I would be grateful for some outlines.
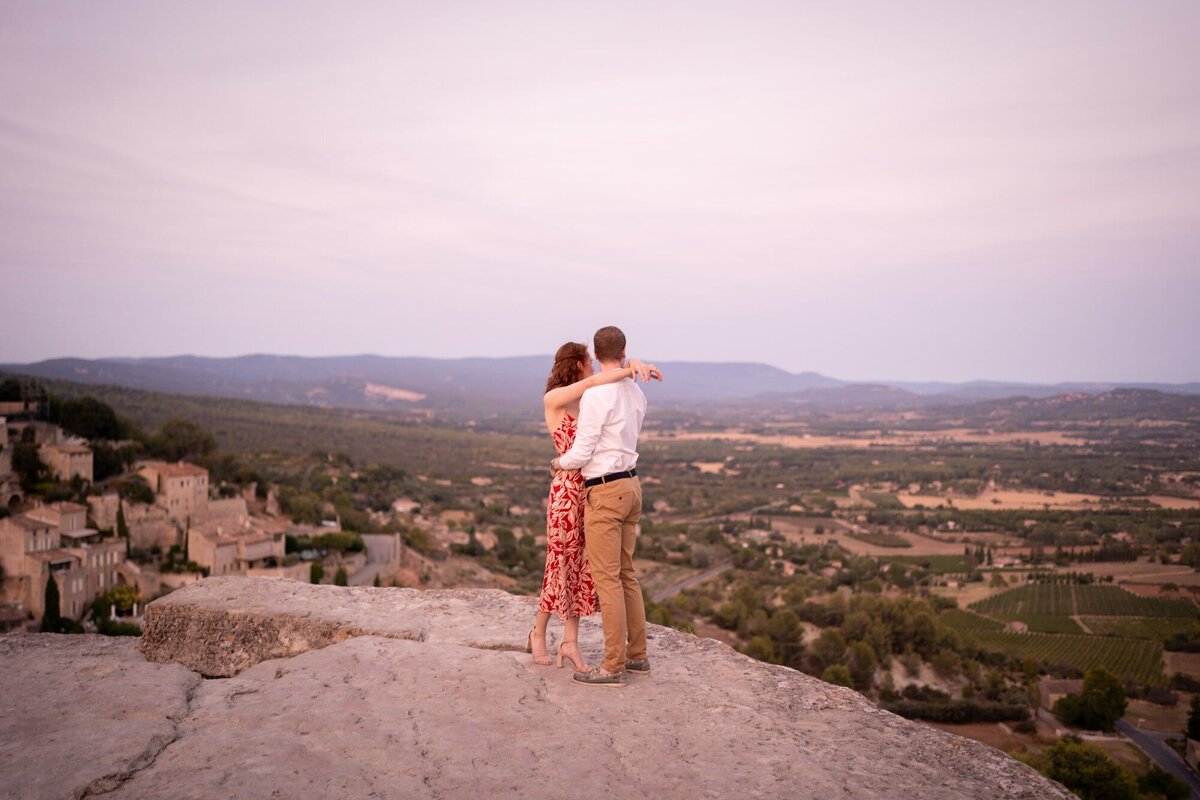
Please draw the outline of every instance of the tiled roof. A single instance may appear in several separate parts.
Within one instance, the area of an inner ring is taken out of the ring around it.
[[[174,464],[165,464],[153,467],[162,475],[168,477],[208,476],[207,469],[194,465],[181,462]]]
[[[98,530],[89,528],[85,528],[77,530],[64,532],[60,534],[63,538],[78,539],[92,537],[97,535],[100,533]]]
[[[90,448],[82,445],[46,445],[43,449],[53,450],[69,455],[86,455],[92,452]]]
[[[57,562],[69,560],[79,560],[76,555],[65,549],[53,549],[44,551],[28,552],[25,555],[47,562]]]
[[[55,526],[51,523],[39,520],[25,514],[19,514],[9,517],[10,521],[30,531],[41,531]]]

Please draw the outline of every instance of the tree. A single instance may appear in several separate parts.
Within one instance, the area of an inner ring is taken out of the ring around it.
[[[119,536],[127,538],[129,537],[129,531],[123,508],[123,502],[119,499],[117,501],[118,509],[116,517],[116,531]]]
[[[155,494],[154,490],[141,475],[133,475],[123,480],[118,487],[118,494],[121,499],[148,505],[153,504],[155,500]]]
[[[811,655],[815,662],[815,668],[823,671],[830,666],[841,663],[844,657],[846,649],[846,640],[840,631],[835,629],[824,629],[814,641],[811,647]]]
[[[377,572],[374,577],[373,584],[374,587],[381,587],[382,583],[380,577],[380,576]]]
[[[1166,798],[1166,800],[1188,800],[1191,795],[1190,787],[1186,782],[1156,766],[1152,766],[1148,772],[1138,778],[1138,787],[1143,795]]]
[[[1095,667],[1085,674],[1082,692],[1068,695],[1057,702],[1054,707],[1055,714],[1066,723],[1089,730],[1110,731],[1124,714],[1127,706],[1127,701],[1123,685],[1117,677],[1102,667]]]
[[[1044,751],[1041,763],[1033,763],[1049,778],[1057,780],[1084,800],[1138,800],[1139,794],[1137,781],[1130,771],[1112,760],[1101,750],[1085,743],[1076,736],[1066,736]]]
[[[1200,693],[1192,698],[1186,731],[1187,738],[1200,741]]]
[[[337,572],[335,573],[334,584],[338,586],[347,586],[348,582],[347,574],[344,567],[339,566]]]
[[[23,490],[27,493],[33,493],[39,483],[46,481],[51,474],[46,464],[42,462],[36,444],[24,442],[14,444],[11,463],[12,470],[20,476],[20,483]]]
[[[873,682],[877,661],[874,649],[866,641],[858,641],[851,645],[848,651],[846,665],[852,679],[854,688],[863,691],[869,689]]]
[[[60,596],[57,582],[52,571],[48,577],[44,595],[44,611],[40,628],[41,632],[60,632],[62,625],[60,606]]]
[[[496,542],[494,551],[497,559],[502,565],[511,566],[520,562],[520,553],[517,546],[515,535],[511,529],[506,527],[500,527],[495,529]]]
[[[315,561],[311,563],[310,570],[310,582],[314,584],[318,584],[322,581],[324,574],[323,566],[319,563]]]
[[[187,420],[176,418],[165,423],[158,433],[149,439],[148,448],[153,455],[170,461],[199,460],[212,453],[216,448],[215,440],[211,434],[195,423]]]
[[[830,666],[823,671],[820,678],[827,683],[853,688],[853,680],[849,670],[845,666],[838,664]]]
[[[91,446],[93,454],[93,477],[96,482],[102,481],[114,476],[119,475],[126,470],[126,462],[122,452],[102,442],[93,442]]]
[[[89,440],[101,439],[108,440],[116,440],[122,438],[122,427],[118,418],[113,409],[106,404],[89,396],[63,402],[59,414],[60,426],[68,431]]]
[[[771,639],[776,655],[776,662],[798,669],[804,652],[803,638],[804,634],[799,617],[791,608],[783,608],[772,614],[764,632]]]
[[[761,661],[769,663],[774,663],[775,659],[775,653],[774,646],[770,638],[762,635],[752,637],[742,651],[744,654]]]

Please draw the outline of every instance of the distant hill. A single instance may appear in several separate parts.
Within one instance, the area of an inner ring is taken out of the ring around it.
[[[551,356],[449,359],[383,357],[371,355],[320,357],[251,355],[232,358],[178,357],[130,359],[56,359],[30,364],[0,365],[0,371],[89,384],[102,384],[176,394],[230,397],[274,403],[344,408],[479,415],[537,414]],[[661,364],[668,381],[649,389],[656,403],[685,405],[732,402],[796,403],[819,406],[858,406],[870,408],[917,408],[960,404],[1012,397],[1045,398],[1072,392],[1099,395],[1120,387],[1148,389],[1177,394],[1200,394],[1200,384],[1060,384],[1053,386],[977,381],[963,384],[883,382],[851,383],[811,372],[791,373],[765,364],[738,362],[676,362]]]
[[[169,393],[231,397],[277,403],[336,407],[420,411],[454,411],[475,414],[538,411],[552,356],[453,359],[395,358],[370,355],[314,358],[264,355],[229,358],[178,357],[135,359],[55,359],[32,364],[0,365],[0,371],[82,383],[103,384]],[[715,401],[746,398],[766,392],[791,392],[839,385],[843,382],[811,373],[793,374],[767,365],[746,363],[679,363],[661,364],[669,380],[650,389],[658,402]]]

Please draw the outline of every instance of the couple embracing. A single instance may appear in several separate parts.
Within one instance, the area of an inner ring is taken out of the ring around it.
[[[535,624],[528,637],[527,648],[537,664],[551,665],[545,641],[547,624],[554,613],[564,620],[564,637],[558,649],[558,667],[567,658],[575,668],[574,681],[584,685],[624,687],[626,672],[649,673],[644,602],[632,562],[643,494],[637,474],[637,443],[647,404],[637,380],[663,379],[656,367],[633,359],[626,363],[626,338],[620,329],[610,326],[597,330],[592,344],[601,371],[595,372],[586,344],[568,342],[557,351],[544,396],[546,424],[560,455],[551,462],[552,478],[547,515],[547,560]],[[601,664],[588,668],[578,646],[579,617],[595,613],[598,599],[604,633],[604,658]]]

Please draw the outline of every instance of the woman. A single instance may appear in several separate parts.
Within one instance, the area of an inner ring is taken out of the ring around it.
[[[578,646],[579,617],[595,613],[597,609],[596,595],[585,551],[582,498],[583,479],[578,470],[556,472],[551,483],[547,515],[547,559],[535,625],[528,634],[527,648],[536,664],[547,665],[551,663],[546,644],[546,627],[553,613],[564,619],[564,636],[557,653],[557,667],[562,668],[564,657],[570,660],[576,671],[586,672],[590,668],[584,662]],[[557,351],[547,384],[544,399],[545,421],[559,454],[565,453],[574,441],[580,398],[588,388],[632,377],[647,381],[652,377],[662,380],[656,368],[631,358],[625,369],[594,373],[591,356],[586,345],[568,341]]]

